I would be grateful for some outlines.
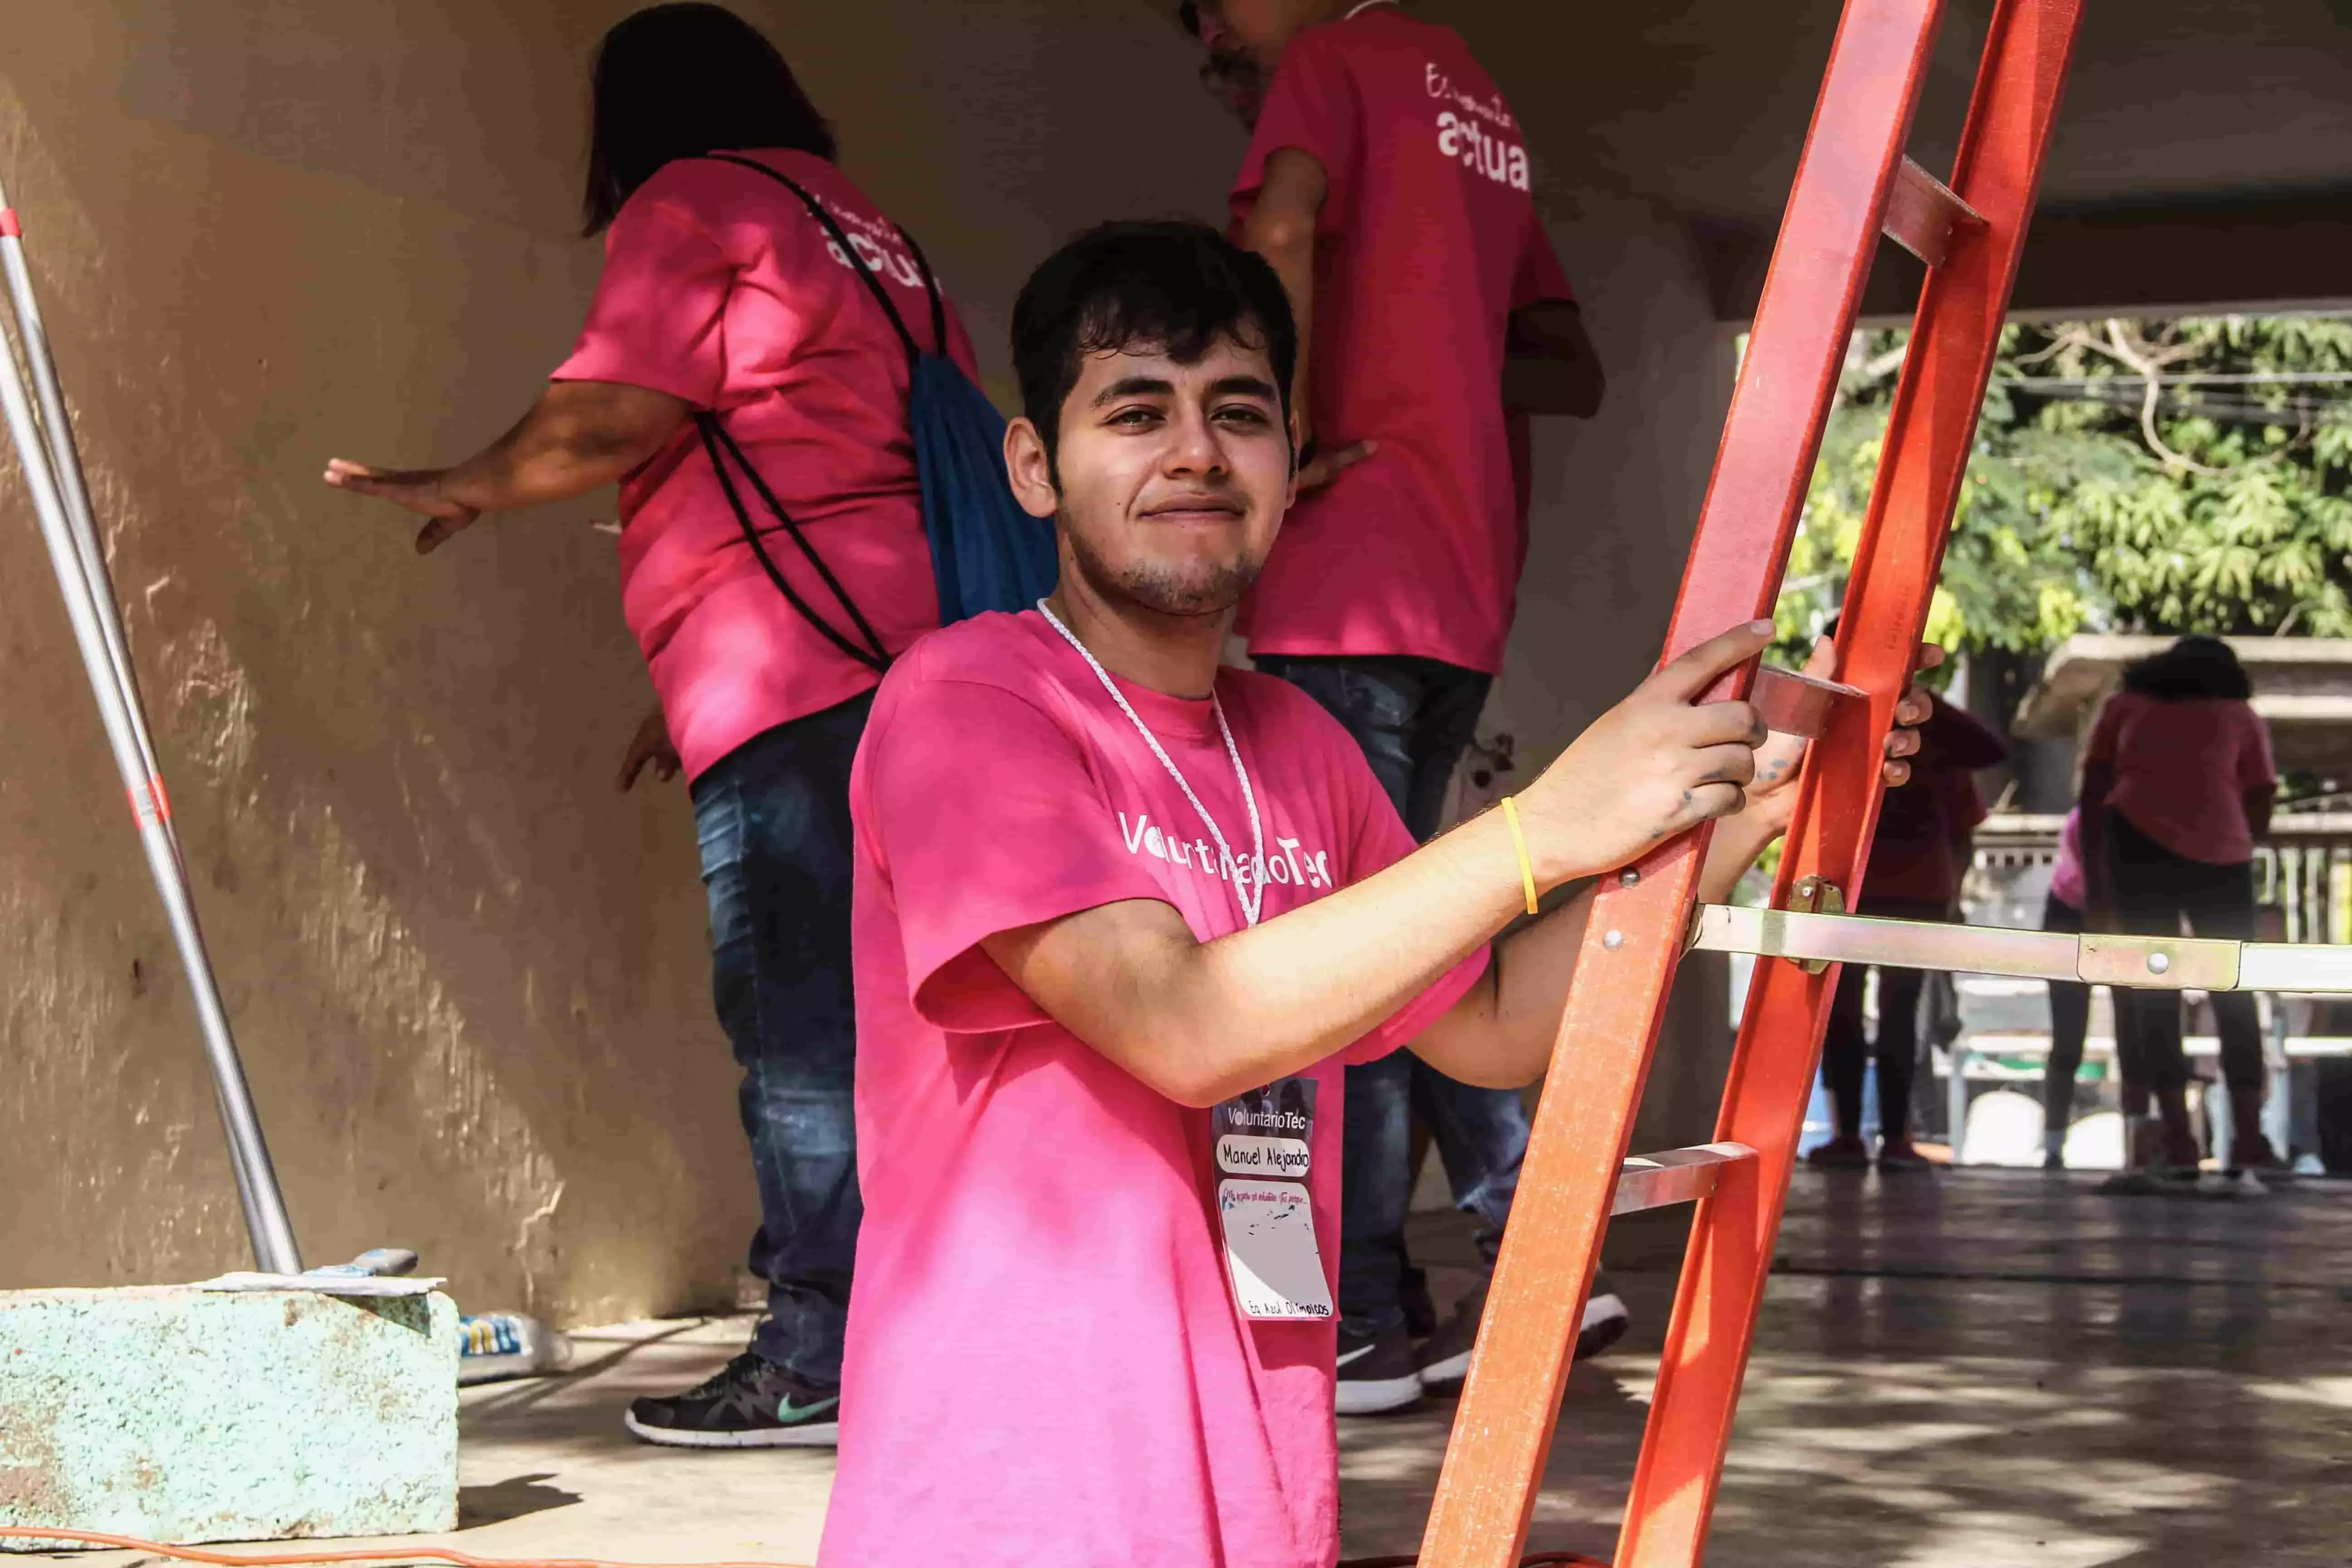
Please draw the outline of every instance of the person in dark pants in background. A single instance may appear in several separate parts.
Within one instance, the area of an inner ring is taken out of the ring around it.
[[[2065,1172],[2065,1134],[2074,1121],[2074,1074],[2082,1071],[2082,1042],[2091,1029],[2091,989],[2080,980],[2051,980],[2051,1052],[2042,1070],[2042,1169]],[[2051,869],[2051,890],[2042,900],[2042,929],[2078,935],[2090,929],[2083,910],[2092,901],[2082,875],[2082,805],[2065,815],[2065,826],[2058,830],[2058,861]]]
[[[2095,928],[2140,935],[2178,936],[2184,921],[2198,937],[2257,941],[2252,868],[2255,837],[2268,829],[2277,779],[2267,728],[2251,706],[2251,685],[2234,652],[2217,637],[2190,637],[2125,670],[2122,689],[2103,706],[2084,750],[2080,805],[2091,914]],[[2116,990],[2118,1047],[2123,1066],[2128,1163],[2156,1178],[2196,1176],[2200,1152],[2189,1123],[2179,997],[2172,992]],[[2239,1169],[2274,1173],[2284,1168],[2260,1126],[2265,1087],[2257,1005],[2250,992],[2212,993],[2232,1120],[2233,1162]]]
[[[1306,442],[1298,500],[1241,620],[1256,667],[1303,688],[1351,732],[1416,839],[1437,833],[1454,768],[1472,738],[1509,632],[1527,538],[1506,410],[1591,416],[1604,383],[1570,288],[1536,213],[1525,132],[1459,37],[1381,0],[1192,0],[1181,15],[1208,53],[1202,79],[1255,132],[1231,198],[1235,237],[1272,263],[1291,301],[1302,339],[1291,405]],[[1397,1408],[1465,1377],[1485,1294],[1475,1290],[1443,1325],[1434,1321],[1405,1243],[1414,1114],[1428,1127],[1462,1209],[1477,1215],[1480,1258],[1491,1268],[1528,1137],[1528,1121],[1517,1094],[1459,1085],[1404,1053],[1347,1074],[1337,1405],[1349,1414]],[[1597,1284],[1581,1347],[1595,1350],[1622,1331],[1622,1302]]]
[[[909,355],[849,257],[780,174],[819,200],[908,321],[930,321],[925,275],[898,231],[834,165],[835,139],[773,45],[719,5],[686,4],[638,12],[605,35],[594,70],[586,232],[605,234],[605,268],[582,337],[527,417],[499,442],[453,468],[399,472],[337,460],[327,480],[428,516],[417,548],[430,551],[487,512],[565,500],[620,481],[622,609],[646,658],[661,709],[641,727],[621,773],[625,789],[646,763],[688,776],[710,913],[716,1007],[744,1074],[739,1103],[753,1159],[761,1217],[749,1261],[768,1287],[768,1312],[747,1352],[694,1390],[632,1404],[626,1426],[648,1442],[702,1447],[825,1446],[837,1441],[842,1342],[861,1206],[855,1159],[849,772],[883,665],[939,621],[909,427]],[[740,450],[728,480],[747,498],[756,473],[807,542],[801,553],[770,516],[760,548],[714,466],[723,441]],[[971,374],[971,347],[950,312],[945,351]],[[796,584],[796,605],[771,575]]]
[[[2048,981],[2052,1043],[2044,1075],[2045,1149],[2044,1170],[2064,1169],[2064,1148],[2072,1119],[2074,1086],[2084,1053],[2091,1001],[2091,986],[2084,982]],[[2081,815],[2079,807],[2069,812],[2063,826],[2059,848],[2045,901],[2042,930],[2077,935],[2088,930],[2085,912],[2088,899],[2081,851]]]
[[[1972,858],[1972,833],[1987,814],[1972,776],[1974,770],[1999,764],[2010,754],[2006,743],[1974,717],[1937,697],[1924,725],[1908,784],[1885,791],[1856,913],[1875,918],[1940,921],[1956,921],[1962,883]],[[1846,964],[1843,970],[1823,1037],[1822,1076],[1832,1097],[1836,1135],[1809,1153],[1811,1163],[1828,1168],[1868,1166],[1874,1155],[1863,1134],[1865,1077],[1873,1055],[1876,1060],[1880,1135],[1876,1159],[1881,1171],[1916,1171],[1926,1166],[1908,1132],[1918,1051],[1917,1010],[1927,972],[1890,967],[1879,969],[1876,1039],[1869,1040],[1864,1025],[1867,965]]]

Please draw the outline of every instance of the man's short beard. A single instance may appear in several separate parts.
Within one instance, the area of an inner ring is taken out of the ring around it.
[[[1099,595],[1127,601],[1159,614],[1173,616],[1200,616],[1220,614],[1235,606],[1261,572],[1264,561],[1241,558],[1203,569],[1182,570],[1147,561],[1116,570],[1094,555],[1083,537],[1065,522],[1063,530],[1077,569]]]

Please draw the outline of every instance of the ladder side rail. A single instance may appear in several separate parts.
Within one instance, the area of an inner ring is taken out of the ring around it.
[[[1819,874],[1857,896],[1881,793],[1878,759],[1940,569],[1942,551],[1998,344],[2084,0],[2002,0],[1995,15],[1951,185],[1989,224],[1959,243],[1947,264],[1927,276],[1849,590],[1837,678],[1869,692],[1869,704],[1841,703],[1807,768],[1774,899],[1783,904],[1796,878]],[[1779,1226],[1838,967],[1812,976],[1794,963],[1762,961],[1755,973],[1717,1136],[1757,1149],[1758,1159],[1726,1166],[1697,1214],[1618,1552],[1617,1568],[1690,1568],[1700,1561]]]
[[[1627,872],[1606,879],[1593,908],[1479,1336],[1424,1540],[1423,1562],[1444,1568],[1507,1568],[1517,1563],[1550,1446],[1575,1335],[1676,961],[1707,836],[1703,829],[1654,849]],[[1943,0],[1850,0],[1834,44],[1664,647],[1667,659],[1729,626],[1770,612],[1940,18]],[[1741,671],[1711,695],[1742,696],[1753,671]]]

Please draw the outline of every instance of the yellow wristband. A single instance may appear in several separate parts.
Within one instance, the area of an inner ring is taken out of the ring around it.
[[[1499,802],[1510,832],[1517,853],[1525,893],[1527,912],[1531,916],[1539,913],[1537,886],[1529,854],[1514,797],[1506,795]]]

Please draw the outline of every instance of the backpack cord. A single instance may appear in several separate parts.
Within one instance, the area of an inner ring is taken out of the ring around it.
[[[697,411],[694,419],[719,482],[748,543],[768,576],[793,607],[835,647],[852,658],[880,674],[892,661],[875,630],[715,415],[708,411]],[[765,504],[848,615],[868,646],[861,648],[840,633],[795,591],[766,551],[721,458],[721,444],[751,481]]]
[[[709,154],[711,159],[742,167],[764,175],[792,190],[824,227],[889,319],[908,353],[910,366],[920,359],[922,351],[881,283],[834,216],[802,185],[782,173],[758,161],[725,152]],[[893,228],[907,246],[919,272],[929,300],[936,353],[944,355],[948,350],[944,303],[938,283],[919,247],[902,226],[893,224]]]
[[[695,418],[706,453],[745,539],[770,579],[796,611],[836,648],[877,673],[886,671],[892,661],[877,633],[713,410],[697,410]],[[794,590],[765,549],[723,461],[722,448],[750,479],[759,497],[849,616],[867,646],[857,647],[820,615]],[[883,286],[835,217],[801,184],[765,163],[732,153],[714,153],[709,157],[761,174],[792,190],[826,231],[845,260],[853,268],[888,318],[907,353],[910,369],[921,360],[923,353]],[[894,226],[916,262],[929,297],[937,353],[946,353],[947,328],[944,302],[937,280],[919,247],[902,227]]]

